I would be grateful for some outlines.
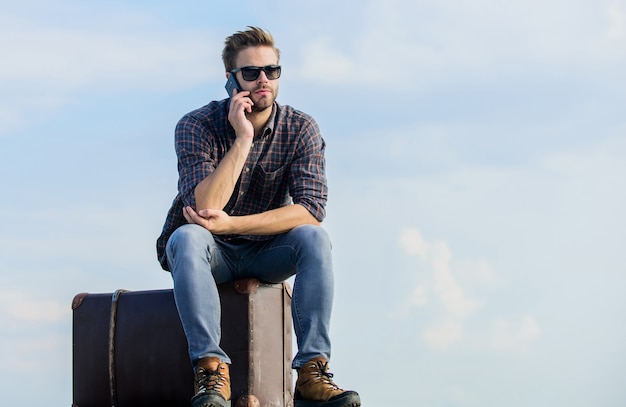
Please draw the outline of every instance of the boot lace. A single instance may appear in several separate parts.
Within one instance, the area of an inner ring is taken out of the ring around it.
[[[213,391],[217,392],[221,394],[223,388],[225,384],[225,379],[223,375],[217,370],[211,370],[200,368],[198,372],[197,377],[198,393],[204,393],[209,391]]]
[[[315,375],[320,376],[315,380],[320,380],[326,385],[330,387],[334,390],[343,390],[332,381],[333,373],[328,372],[328,362],[316,361],[318,371],[314,372]]]

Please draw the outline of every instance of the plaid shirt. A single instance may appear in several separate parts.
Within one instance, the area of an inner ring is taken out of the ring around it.
[[[325,172],[325,144],[315,121],[312,117],[289,106],[274,103],[271,116],[260,135],[255,138],[231,198],[223,210],[233,217],[260,213],[294,203],[302,205],[319,221],[324,220],[327,195],[327,186]],[[157,256],[163,269],[168,270],[165,247],[170,235],[180,226],[187,223],[182,213],[183,206],[195,207],[195,187],[214,170],[235,141],[236,135],[228,120],[229,99],[213,102],[187,114],[178,122],[175,132],[175,146],[178,159],[178,193],[169,211],[161,234],[157,241]],[[272,236],[246,235],[241,237],[252,240],[267,240]],[[227,240],[236,236],[221,236]]]

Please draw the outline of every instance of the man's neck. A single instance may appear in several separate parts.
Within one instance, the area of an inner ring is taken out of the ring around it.
[[[259,112],[254,112],[247,115],[248,120],[252,123],[254,130],[255,136],[259,135],[267,123],[270,117],[272,112],[272,108],[271,107]]]

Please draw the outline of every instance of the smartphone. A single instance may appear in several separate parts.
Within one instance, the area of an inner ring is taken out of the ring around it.
[[[243,90],[242,89],[239,84],[236,78],[236,74],[230,74],[226,83],[225,88],[228,94],[232,99],[233,95],[233,90],[236,89],[239,91]]]

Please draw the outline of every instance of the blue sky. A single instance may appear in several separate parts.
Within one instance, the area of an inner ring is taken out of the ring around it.
[[[0,1],[0,181],[3,185],[0,203],[0,357],[1,405],[71,405],[71,300],[77,292],[109,292],[119,288],[138,290],[171,287],[171,280],[155,260],[154,243],[175,193],[177,175],[173,143],[173,126],[184,113],[225,95],[221,49],[225,36],[253,24],[272,31],[283,54],[280,100],[315,116],[326,139],[330,197],[325,225],[333,238],[336,274],[332,369],[340,385],[360,391],[365,406],[414,405],[429,407],[468,406],[625,406],[626,266],[622,247],[626,242],[626,96],[626,0],[472,0],[452,0],[335,2],[242,1],[237,3],[142,1]]]

